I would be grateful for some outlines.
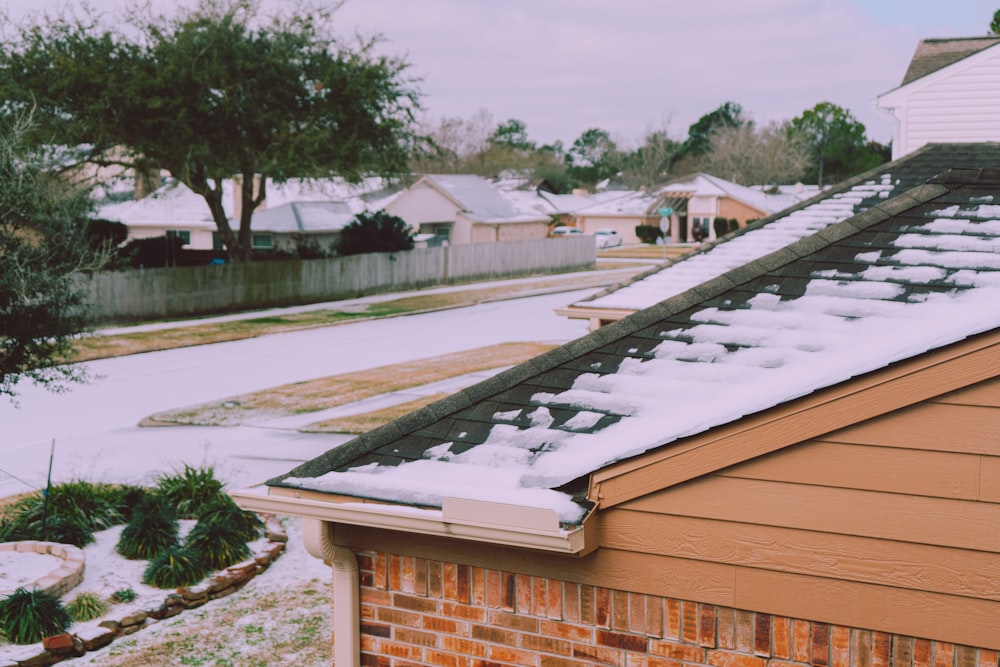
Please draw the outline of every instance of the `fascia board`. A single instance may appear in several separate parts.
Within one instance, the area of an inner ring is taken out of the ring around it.
[[[312,519],[335,523],[360,526],[439,537],[443,537],[571,555],[583,556],[593,550],[592,540],[585,539],[588,532],[586,524],[574,529],[540,529],[536,521],[530,526],[497,525],[466,519],[448,519],[442,510],[429,510],[397,505],[354,502],[339,503],[292,496],[269,494],[266,486],[262,485],[229,492],[241,508],[252,511]]]

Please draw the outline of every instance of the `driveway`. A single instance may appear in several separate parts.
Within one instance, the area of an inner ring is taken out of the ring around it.
[[[263,427],[212,428],[192,427],[139,428],[135,424],[152,413],[284,384],[512,341],[564,342],[586,334],[586,322],[555,316],[554,309],[585,297],[592,289],[504,301],[431,313],[355,323],[244,340],[97,361],[86,364],[96,378],[90,384],[72,386],[66,394],[53,394],[31,386],[24,387],[16,408],[7,400],[0,402],[0,497],[44,486],[51,442],[55,439],[54,480],[81,479],[146,483],[151,475],[188,463],[192,465],[212,464],[233,487],[262,481],[347,440],[348,436],[300,434],[292,430]]]

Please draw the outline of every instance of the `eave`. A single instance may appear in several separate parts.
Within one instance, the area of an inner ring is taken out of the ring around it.
[[[776,407],[607,467],[592,474],[589,498],[598,503],[598,509],[607,508],[773,452],[798,443],[1000,376],[1000,330],[993,330],[897,363]]]
[[[634,313],[635,309],[625,309],[593,308],[570,305],[565,307],[555,309],[555,314],[572,319],[581,319],[588,320],[592,322],[597,321],[603,323],[620,320]]]
[[[372,503],[314,492],[260,485],[229,492],[242,509],[263,513],[297,517],[335,524],[343,524],[437,537],[443,537],[582,557],[596,548],[596,524],[593,511],[578,527],[562,528],[553,510],[473,500],[445,498],[442,509],[421,509],[403,505]]]

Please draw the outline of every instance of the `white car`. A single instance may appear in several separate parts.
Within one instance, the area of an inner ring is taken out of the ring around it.
[[[583,233],[579,228],[571,226],[557,226],[551,230],[550,235],[553,237],[566,237],[572,235],[579,235]]]
[[[594,233],[597,248],[608,248],[620,246],[623,243],[621,237],[618,231],[611,229],[598,229]]]

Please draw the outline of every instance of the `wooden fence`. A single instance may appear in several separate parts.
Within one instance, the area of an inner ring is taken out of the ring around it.
[[[369,254],[327,259],[296,261],[273,261],[177,268],[140,269],[102,273],[81,279],[94,320],[103,323],[148,320],[209,314],[346,299],[380,293],[418,289],[431,286],[545,273],[559,273],[593,267],[597,255],[592,236],[579,238],[553,239],[473,244],[421,249],[391,254]]]

